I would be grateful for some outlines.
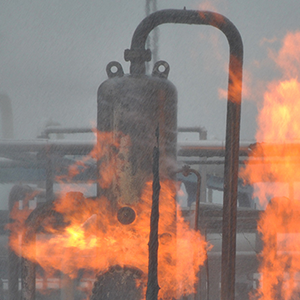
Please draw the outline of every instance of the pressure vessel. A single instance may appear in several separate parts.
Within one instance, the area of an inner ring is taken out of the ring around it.
[[[112,62],[108,64],[107,69],[108,79],[101,84],[98,90],[97,111],[97,126],[98,144],[107,143],[111,145],[111,149],[106,149],[106,153],[100,153],[98,164],[98,195],[105,195],[116,207],[133,204],[139,201],[140,195],[146,182],[152,179],[153,148],[159,146],[160,157],[159,161],[161,178],[171,178],[176,166],[177,122],[177,92],[175,86],[167,79],[169,71],[169,66],[165,61],[160,61],[155,64],[151,75],[124,75],[122,67],[118,62]],[[111,182],[107,183],[107,174],[111,174]],[[110,166],[114,169],[110,172],[104,170]]]

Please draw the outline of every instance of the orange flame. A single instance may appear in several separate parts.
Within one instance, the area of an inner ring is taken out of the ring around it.
[[[107,198],[87,199],[82,193],[67,191],[56,200],[51,208],[52,213],[42,221],[35,239],[33,238],[29,228],[25,234],[24,241],[20,252],[18,235],[11,235],[10,247],[20,255],[40,265],[49,276],[58,269],[72,278],[76,277],[80,269],[91,270],[96,273],[115,265],[124,266],[134,266],[147,274],[148,264],[148,248],[152,194],[152,183],[150,179],[145,185],[139,201],[131,204],[131,208],[135,211],[136,217],[132,224],[124,225],[119,222]],[[165,179],[161,181],[160,198],[158,273],[158,280],[160,287],[159,297],[163,299],[176,298],[181,295],[194,293],[197,272],[205,259],[206,243],[199,232],[190,229],[183,219],[179,210],[176,213],[174,184],[171,180]],[[113,150],[121,145],[118,135],[110,133],[102,133],[95,148],[87,159],[101,160],[105,162],[102,166],[100,175],[100,185],[105,188],[110,187],[115,173],[115,169],[119,161]],[[80,162],[71,168],[70,174],[78,174],[77,167],[84,165]]]
[[[300,83],[297,78],[299,70],[300,32],[288,34],[284,39],[283,46],[278,55],[272,55],[275,60],[284,73],[282,81],[275,81],[270,83],[264,95],[264,102],[258,117],[258,130],[256,136],[258,142],[253,149],[252,154],[241,173],[243,177],[255,187],[255,196],[259,198],[261,206],[265,208],[258,223],[258,229],[261,234],[264,244],[259,271],[262,275],[256,297],[263,300],[284,299],[295,299],[299,298],[300,287],[298,278],[300,273],[299,246],[299,236],[300,220],[299,216],[300,208],[300,191],[297,183],[300,177],[299,160],[300,149],[299,145],[300,137]]]
[[[279,198],[273,198],[263,214],[258,226],[258,230],[262,235],[262,239],[264,243],[264,248],[261,255],[262,259],[260,270],[262,274],[261,286],[258,292],[262,295],[262,299],[297,299],[300,291],[299,279],[300,263],[300,237],[299,224],[300,200],[292,200],[285,197]]]

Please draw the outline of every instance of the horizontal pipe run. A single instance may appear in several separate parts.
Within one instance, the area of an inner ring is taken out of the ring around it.
[[[8,156],[13,153],[32,152],[38,152],[48,150],[50,149],[52,153],[56,153],[68,155],[88,155],[96,145],[94,141],[75,142],[73,141],[59,141],[37,140],[13,140],[15,141],[2,140],[0,143],[0,154]],[[201,157],[211,157],[216,156],[223,157],[225,154],[225,142],[223,141],[201,140],[203,141],[191,142],[179,142],[177,145],[178,151],[178,155],[186,157],[194,156]],[[286,149],[293,149],[292,153],[300,152],[300,143],[264,143],[263,145],[264,149],[269,149],[268,153],[271,153],[267,156],[264,156],[263,151],[256,151],[256,157],[268,157],[277,156],[272,154],[272,149],[277,149],[281,148],[283,152]],[[255,149],[260,149],[260,143],[256,143],[253,141],[241,141],[239,145],[239,156],[247,156],[252,154]],[[4,165],[10,165],[9,160],[5,158],[0,163]]]
[[[62,127],[52,126],[44,129],[40,135],[39,138],[49,138],[49,135],[52,134],[69,134],[86,133],[90,133],[95,132],[93,128],[91,127],[84,127],[80,128],[72,127]]]

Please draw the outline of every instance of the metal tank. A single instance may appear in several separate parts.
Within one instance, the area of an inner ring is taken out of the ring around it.
[[[98,196],[105,195],[110,201],[115,209],[119,209],[125,206],[137,203],[146,182],[152,179],[152,156],[153,150],[158,141],[160,153],[160,173],[162,177],[169,177],[174,174],[176,159],[177,129],[177,92],[175,86],[167,79],[169,71],[169,66],[165,61],[160,61],[155,64],[151,75],[142,74],[137,75],[133,74],[125,75],[121,65],[116,62],[109,63],[106,70],[109,78],[101,84],[98,90],[98,113],[97,117],[98,143],[103,142],[103,136],[108,137],[105,141],[111,143],[112,149],[99,158]],[[101,186],[102,177],[100,169],[108,167],[104,164],[112,160],[115,162],[113,179],[109,187]],[[126,221],[120,218],[121,223]]]

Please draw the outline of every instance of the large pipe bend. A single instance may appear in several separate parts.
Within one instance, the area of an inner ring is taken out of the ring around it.
[[[222,261],[221,284],[221,300],[233,300],[235,291],[235,271],[236,237],[237,199],[239,147],[240,116],[241,108],[242,80],[243,46],[241,37],[237,29],[232,22],[223,15],[213,12],[207,11],[181,10],[168,9],[155,12],[144,19],[137,27],[133,35],[130,50],[125,50],[125,60],[131,62],[130,73],[137,76],[145,74],[145,62],[151,60],[151,54],[150,50],[145,50],[145,46],[148,35],[153,29],[159,25],[169,23],[208,25],[214,26],[224,33],[229,43],[229,68],[228,91],[226,134],[224,181],[223,216],[222,243]]]

